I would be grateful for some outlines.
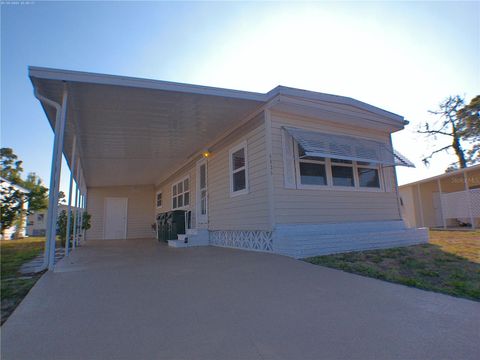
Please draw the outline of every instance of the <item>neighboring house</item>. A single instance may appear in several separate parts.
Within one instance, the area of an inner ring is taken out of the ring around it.
[[[28,201],[23,201],[22,206],[23,212],[24,214],[21,219],[16,221],[11,227],[4,229],[3,236],[2,240],[9,240],[15,238],[13,237],[21,238],[25,237],[26,233],[26,217],[25,215],[28,208]],[[8,191],[9,187],[24,194],[28,194],[30,191],[18,185],[14,184],[8,180],[0,176],[0,186],[2,189],[2,193],[4,190]],[[1,198],[0,201],[4,201]],[[18,228],[20,224],[21,228]]]
[[[47,221],[47,214],[48,210],[46,208],[45,210],[33,211],[27,216],[27,221],[26,236],[45,236],[46,232]],[[67,211],[68,206],[61,203],[58,207],[58,215],[63,211]],[[75,210],[74,206],[71,210]]]
[[[474,166],[445,173],[440,175],[404,185],[399,187],[402,207],[402,215],[405,222],[409,227],[463,227],[478,228],[480,225],[480,164]]]
[[[402,130],[407,122],[400,116],[354,99],[279,86],[265,94],[135,78],[31,67],[29,73],[36,95],[40,100],[69,165],[73,164],[73,176],[80,184],[82,195],[86,197],[92,225],[86,236],[90,239],[130,239],[152,237],[152,226],[158,214],[173,210],[184,210],[190,229],[180,239],[187,237],[190,245],[206,244],[271,252],[297,257],[344,251],[404,245],[428,241],[426,230],[406,229],[401,217],[394,165],[412,165],[393,151],[390,133]],[[182,246],[183,241],[173,240],[169,245]],[[64,119],[64,138],[61,130]]]

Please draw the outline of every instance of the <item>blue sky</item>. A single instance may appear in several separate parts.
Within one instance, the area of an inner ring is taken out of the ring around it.
[[[35,171],[48,186],[53,137],[45,116],[33,94],[26,70],[29,65],[142,77],[262,92],[266,92],[278,85],[283,85],[353,97],[404,116],[411,122],[407,129],[393,136],[395,147],[416,163],[418,169],[399,169],[399,182],[404,183],[441,173],[455,158],[449,154],[439,155],[428,169],[420,161],[422,155],[435,145],[427,142],[415,132],[419,122],[433,117],[427,113],[448,95],[460,94],[469,100],[480,92],[480,2],[335,2],[296,3],[254,2],[85,2],[81,3],[61,2],[44,3],[37,2],[1,6],[1,146],[12,147],[23,161],[26,172]],[[62,188],[66,188],[67,171],[63,171]]]

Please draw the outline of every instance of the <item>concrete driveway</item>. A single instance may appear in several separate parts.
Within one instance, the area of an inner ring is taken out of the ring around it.
[[[44,275],[2,328],[2,359],[285,359],[475,359],[480,354],[480,303],[469,301],[379,281],[309,264],[282,256],[212,247],[180,249],[169,248],[152,240],[131,240],[127,241],[91,241],[58,265],[56,272]]]

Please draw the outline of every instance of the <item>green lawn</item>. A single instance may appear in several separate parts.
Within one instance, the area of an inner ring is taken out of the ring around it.
[[[473,232],[431,231],[429,244],[418,245],[406,247],[336,254],[305,259],[310,263],[334,268],[357,274],[414,287],[480,301],[480,231]]]
[[[18,240],[0,240],[1,279],[1,323],[3,323],[26,295],[40,277],[41,274],[30,275],[26,276],[18,272],[22,264],[34,258],[44,250],[45,237],[31,237]]]

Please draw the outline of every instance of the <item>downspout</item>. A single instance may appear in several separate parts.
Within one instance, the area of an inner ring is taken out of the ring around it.
[[[43,96],[39,93],[37,88],[34,89],[34,96],[41,102],[55,108],[56,114],[54,141],[53,152],[51,166],[51,172],[49,192],[49,204],[47,214],[47,229],[44,257],[44,261],[39,270],[49,269],[53,271],[55,254],[56,226],[56,221],[58,214],[58,193],[59,181],[56,181],[57,169],[59,175],[61,164],[61,158],[62,154],[65,123],[65,119],[67,95],[66,83],[64,83],[62,105],[54,101]]]

